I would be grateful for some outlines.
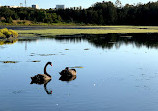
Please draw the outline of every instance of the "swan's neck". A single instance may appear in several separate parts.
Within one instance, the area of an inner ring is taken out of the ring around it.
[[[48,65],[47,63],[44,68],[44,74],[45,74],[50,77],[52,77],[47,73],[46,69]]]

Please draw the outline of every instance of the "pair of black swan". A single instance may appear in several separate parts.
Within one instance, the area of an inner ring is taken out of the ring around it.
[[[51,62],[47,62],[47,63],[44,68],[44,74],[40,74],[36,75],[33,77],[31,77],[32,81],[31,80],[31,84],[35,83],[38,84],[43,84],[47,83],[47,81],[51,80],[51,75],[48,74],[46,70],[47,66],[50,65],[52,66],[52,63]],[[72,77],[76,76],[76,70],[74,69],[69,69],[67,66],[65,69],[58,73],[63,77]]]
[[[51,94],[52,92],[53,91],[48,91],[46,87],[47,83],[51,81],[51,75],[48,74],[46,70],[47,66],[50,65],[52,66],[52,63],[51,62],[47,62],[44,68],[44,74],[38,74],[30,78],[32,79],[32,80],[30,84],[35,84],[33,83],[38,84],[44,84],[44,88],[47,93],[47,94]],[[74,69],[70,69],[67,67],[59,73],[61,76],[59,79],[59,80],[64,81],[70,81],[76,79],[76,70]]]

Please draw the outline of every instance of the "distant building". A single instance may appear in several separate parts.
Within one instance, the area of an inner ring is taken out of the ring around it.
[[[39,9],[39,6],[37,5],[32,5],[32,8]]]
[[[64,9],[65,7],[65,5],[56,5],[56,9]]]

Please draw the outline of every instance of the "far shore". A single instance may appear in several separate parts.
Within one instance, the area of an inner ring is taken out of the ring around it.
[[[83,34],[99,34],[116,33],[158,33],[158,26],[121,26],[117,25],[119,26],[0,26],[0,28],[6,28],[14,30],[18,32],[20,37],[48,37],[53,37],[57,35],[66,35]]]

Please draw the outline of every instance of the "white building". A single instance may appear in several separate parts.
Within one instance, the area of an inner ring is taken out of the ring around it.
[[[32,8],[39,9],[39,6],[37,5],[32,5]]]
[[[65,5],[56,5],[56,9],[64,9],[65,7]]]

